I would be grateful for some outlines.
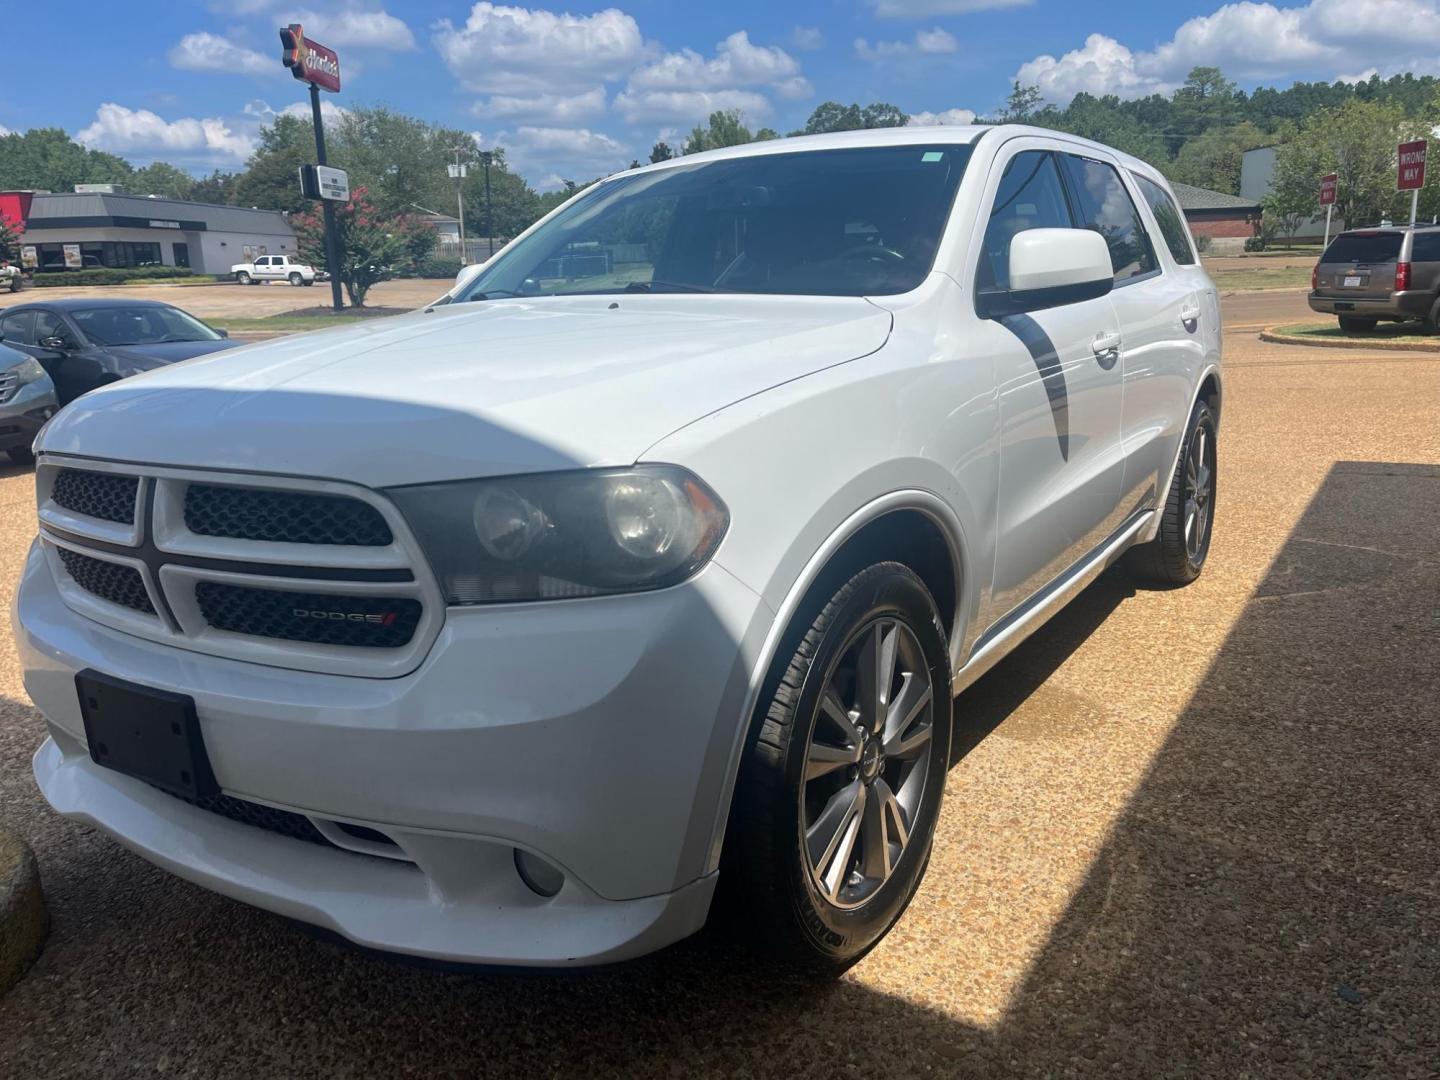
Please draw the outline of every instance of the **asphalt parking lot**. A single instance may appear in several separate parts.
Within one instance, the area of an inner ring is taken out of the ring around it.
[[[895,932],[835,986],[794,985],[707,935],[626,967],[578,973],[455,972],[362,953],[175,879],[44,807],[28,770],[43,727],[26,700],[7,635],[0,642],[0,821],[29,840],[38,855],[55,926],[44,957],[0,1004],[0,1076],[744,1075],[748,1076],[1025,1075],[1437,1076],[1440,1042],[1440,706],[1440,356],[1262,345],[1259,327],[1306,317],[1303,296],[1274,292],[1226,296],[1227,350],[1215,538],[1205,575],[1191,588],[1139,592],[1111,573],[958,702],[962,743],[926,884]],[[0,605],[6,608],[34,523],[30,471],[0,468]]]

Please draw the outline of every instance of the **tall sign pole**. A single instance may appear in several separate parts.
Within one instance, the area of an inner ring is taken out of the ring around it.
[[[1418,195],[1425,182],[1425,172],[1427,141],[1422,139],[1399,144],[1397,148],[1397,190],[1410,191],[1412,196],[1410,222],[1412,227],[1416,224],[1418,207]]]
[[[460,261],[463,266],[468,264],[468,260],[465,233],[463,193],[463,182],[467,175],[467,164],[461,160],[462,150],[467,149],[462,145],[458,145],[452,148],[455,155],[455,162],[447,167],[450,177],[456,181],[458,218],[459,223]]]
[[[279,31],[283,49],[282,61],[296,79],[309,84],[318,166],[323,170],[327,165],[320,97],[320,89],[337,94],[340,89],[340,70],[338,53],[305,37],[302,24],[291,24]],[[322,195],[326,261],[330,276],[333,308],[337,313],[343,308],[341,285],[341,262],[333,203],[334,195]],[[344,189],[348,198],[348,180]]]
[[[1326,213],[1324,248],[1328,250],[1329,244],[1333,207],[1336,200],[1338,176],[1334,174],[1330,174],[1321,178],[1320,184],[1319,203],[1325,207]]]

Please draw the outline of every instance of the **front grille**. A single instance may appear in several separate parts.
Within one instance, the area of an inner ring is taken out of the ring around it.
[[[0,372],[0,405],[7,403],[18,392],[19,380],[18,373],[12,371]]]
[[[63,547],[57,547],[58,556],[72,580],[84,590],[109,602],[151,615],[156,614],[140,573],[133,567],[94,558]]]
[[[184,513],[186,525],[195,534],[257,541],[354,546],[387,546],[393,542],[393,536],[381,513],[367,503],[347,497],[253,488],[191,483],[185,492]]]
[[[292,838],[334,848],[333,844],[303,815],[220,794],[192,798],[171,794],[196,807],[238,822]]]
[[[423,610],[419,602],[409,598],[359,597],[281,591],[238,586],[202,580],[195,585],[195,596],[202,615],[210,627],[234,633],[325,645],[380,648],[399,648],[411,642]]]
[[[113,522],[129,525],[134,523],[138,477],[119,474],[102,473],[64,467],[56,473],[50,496],[54,503],[74,513]]]

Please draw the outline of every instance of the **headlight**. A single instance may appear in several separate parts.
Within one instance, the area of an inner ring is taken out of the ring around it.
[[[620,470],[592,470],[396,488],[389,492],[415,532],[450,603],[461,605],[579,597],[663,588],[687,579],[710,559],[729,525],[728,512],[715,494],[691,473],[675,466],[649,465]]]
[[[32,357],[22,362],[13,369],[17,377],[17,385],[25,385],[44,377],[47,373],[37,360]]]

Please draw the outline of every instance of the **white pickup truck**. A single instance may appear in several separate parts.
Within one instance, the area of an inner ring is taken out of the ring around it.
[[[312,286],[319,275],[314,267],[299,262],[286,255],[263,255],[257,257],[251,262],[236,264],[231,267],[231,272],[237,282],[243,285],[257,284],[269,281],[287,281],[293,286]]]

